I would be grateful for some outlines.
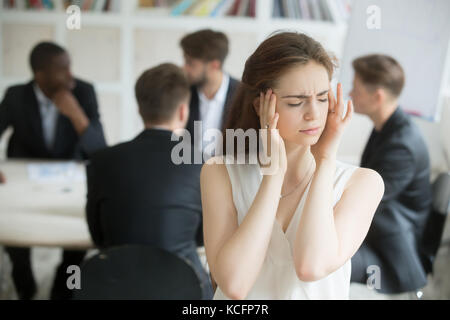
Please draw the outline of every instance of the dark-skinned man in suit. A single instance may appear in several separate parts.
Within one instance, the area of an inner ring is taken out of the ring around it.
[[[41,42],[34,47],[30,55],[30,64],[33,74],[33,80],[25,84],[12,86],[8,88],[0,105],[0,137],[7,128],[13,128],[13,133],[8,143],[7,152],[7,158],[76,160],[86,160],[92,152],[106,147],[102,126],[100,120],[95,92],[91,84],[74,78],[71,72],[71,60],[66,50],[54,43],[48,42]],[[5,247],[13,264],[12,276],[20,299],[32,299],[37,289],[31,266],[30,248],[22,247]],[[85,251],[75,250],[64,250],[62,261],[57,270],[51,294],[51,299],[67,299],[71,298],[71,291],[66,287],[67,267],[71,265],[80,265],[85,255]],[[0,173],[0,180],[7,183],[8,177]]]

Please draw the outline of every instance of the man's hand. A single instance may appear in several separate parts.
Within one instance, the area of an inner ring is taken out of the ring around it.
[[[63,89],[58,91],[53,95],[52,100],[60,112],[65,116],[70,119],[76,130],[79,135],[82,135],[86,129],[89,125],[89,120],[81,107],[76,99],[70,91],[66,89]]]
[[[2,184],[6,183],[6,179],[2,172],[0,170],[0,184]]]

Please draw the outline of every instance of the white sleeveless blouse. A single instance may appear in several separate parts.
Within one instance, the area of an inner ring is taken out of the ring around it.
[[[310,186],[311,181],[304,193],[285,233],[277,220],[275,220],[269,245],[260,273],[246,299],[251,300],[274,300],[278,299],[287,300],[316,299],[348,299],[349,295],[351,268],[351,263],[350,259],[340,268],[323,279],[312,282],[304,282],[298,279],[295,270],[292,253],[292,249],[298,225]],[[259,188],[262,178],[258,164],[243,165],[233,164],[226,164],[232,187],[233,200],[238,214],[238,224],[241,224],[255,197]],[[334,182],[334,198],[333,207],[338,202],[343,192],[346,183],[357,167],[337,161]],[[229,299],[218,286],[213,299]]]

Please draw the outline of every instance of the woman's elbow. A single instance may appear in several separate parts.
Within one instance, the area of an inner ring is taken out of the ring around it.
[[[323,269],[321,268],[316,268],[308,266],[298,266],[300,267],[296,267],[296,274],[299,280],[303,281],[304,282],[312,282],[320,280],[326,277],[329,273]]]
[[[220,289],[223,291],[224,295],[233,300],[242,300],[246,298],[248,294],[248,290],[247,290],[241,285],[235,285],[229,284]]]

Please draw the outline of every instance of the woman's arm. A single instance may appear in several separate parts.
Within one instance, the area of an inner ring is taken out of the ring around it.
[[[316,281],[335,271],[353,256],[362,243],[368,231],[374,214],[384,192],[384,185],[381,176],[373,170],[359,168],[353,173],[337,205],[333,208],[333,181],[335,166],[335,161],[323,161],[318,163],[315,175],[309,191],[303,212],[300,220],[293,251],[297,274],[301,281]]]
[[[225,165],[217,163],[217,158],[213,158],[203,166],[200,179],[201,185],[204,231],[204,240],[207,258],[213,279],[225,294],[232,299],[242,299],[247,296],[259,273],[265,258],[274,224],[286,167],[286,153],[283,141],[277,129],[277,125],[279,116],[276,112],[276,97],[270,88],[265,94],[260,94],[259,101],[255,100],[255,107],[260,118],[260,127],[268,129],[268,142],[262,138],[263,147],[274,160],[275,165],[270,175],[264,175],[258,191],[249,209],[240,225],[238,225],[237,213],[233,203],[232,188]],[[260,109],[256,108],[258,103]]]
[[[307,281],[316,281],[335,271],[353,256],[366,236],[374,214],[384,192],[384,184],[382,178],[375,171],[367,169],[357,169],[348,182],[339,201],[333,209],[333,188],[336,165],[336,157],[339,143],[344,129],[351,119],[353,111],[351,100],[347,103],[347,111],[344,117],[344,105],[342,85],[338,83],[337,101],[330,87],[328,96],[329,104],[329,111],[325,128],[318,142],[310,149],[316,161],[316,169],[300,220],[293,249],[293,254],[296,271],[300,280]]]
[[[221,164],[205,164],[202,169],[201,176],[201,184],[205,246],[207,259],[212,276],[225,295],[233,299],[241,299],[245,298],[253,285],[261,269],[271,237],[277,209],[283,180],[283,175],[264,176],[259,189],[253,202],[241,224],[238,227],[237,213],[233,201],[231,185],[225,165]]]

